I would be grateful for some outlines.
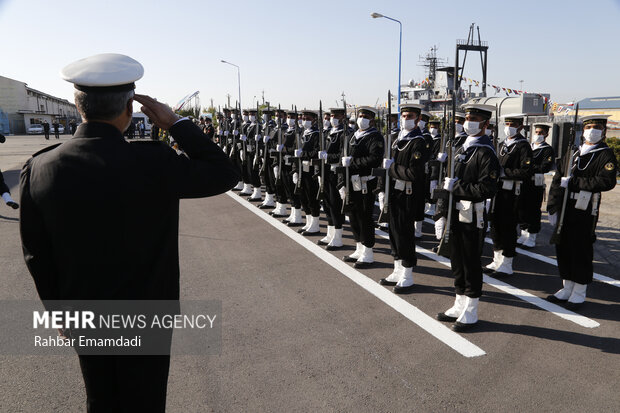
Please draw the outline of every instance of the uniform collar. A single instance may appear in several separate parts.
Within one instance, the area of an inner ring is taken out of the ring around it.
[[[74,133],[74,138],[104,137],[107,138],[117,138],[124,141],[123,134],[117,128],[110,124],[101,122],[92,121],[88,121],[83,123],[78,126],[75,135]]]

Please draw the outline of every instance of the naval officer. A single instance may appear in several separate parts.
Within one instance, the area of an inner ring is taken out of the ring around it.
[[[179,300],[179,269],[178,244],[179,200],[217,195],[231,189],[239,179],[239,172],[216,144],[211,141],[189,120],[180,118],[167,106],[148,96],[134,94],[135,82],[143,76],[143,66],[130,57],[118,54],[104,54],[88,57],[66,66],[61,72],[64,79],[75,84],[75,103],[84,121],[77,129],[75,136],[63,144],[51,146],[33,155],[23,167],[20,178],[21,202],[20,229],[25,260],[41,300]],[[161,412],[165,410],[170,355],[130,356],[104,356],[80,355],[79,359],[86,388],[88,412],[137,411]],[[126,142],[122,135],[131,123],[134,99],[142,104],[142,111],[159,127],[170,132],[186,155],[180,155],[163,143],[152,141]]]

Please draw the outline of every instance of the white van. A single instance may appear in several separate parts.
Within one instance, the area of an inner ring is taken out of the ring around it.
[[[137,125],[139,121],[143,121],[143,122],[145,126],[145,134],[148,135],[150,134],[152,125],[149,120],[148,116],[147,116],[141,112],[137,112],[132,114],[132,119],[133,123]],[[137,132],[136,130],[136,134],[137,136]]]

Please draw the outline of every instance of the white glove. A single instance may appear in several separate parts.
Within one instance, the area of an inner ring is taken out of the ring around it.
[[[394,161],[393,159],[384,159],[383,162],[383,168],[385,169],[389,169],[391,165]]]
[[[276,176],[278,176],[279,168],[280,167],[276,166],[272,168],[274,169],[273,170],[274,176],[278,177]]]
[[[346,199],[346,192],[345,187],[341,187],[339,190],[339,192],[340,196],[343,201]]]
[[[562,177],[561,179],[560,186],[563,188],[567,188],[570,180],[570,177]]]
[[[455,182],[459,179],[457,178],[452,178],[446,177],[444,180],[444,184],[443,189],[448,190],[446,191],[452,192],[454,187]]]
[[[552,213],[554,214],[549,214],[548,218],[551,225],[555,227],[557,224],[557,213]]]
[[[431,193],[437,188],[438,182],[437,180],[432,180],[430,183],[430,191]]]
[[[255,137],[256,142],[260,142],[262,140],[262,136],[259,134],[258,133]]]
[[[276,148],[277,153],[278,152],[282,152],[282,151],[284,147],[284,145],[282,144],[278,144]]]
[[[351,163],[352,157],[350,156],[345,156],[347,157],[342,157],[341,162],[342,162],[342,166],[347,167],[349,167]]]
[[[442,163],[446,161],[447,157],[447,154],[445,153],[440,152],[437,156],[437,160]]]
[[[379,205],[380,210],[383,210],[385,205],[385,194],[384,192],[380,192],[378,195],[378,199]]]
[[[294,174],[293,172],[292,180],[295,185],[297,185],[299,177],[298,173],[296,171]]]
[[[229,131],[225,130],[227,131],[224,131],[224,136],[228,136],[229,135]]]
[[[238,135],[239,133],[239,131],[237,130],[235,130],[233,131],[234,135]]]
[[[435,233],[436,239],[440,240],[442,237],[444,232],[446,219],[445,217],[440,217],[435,223]]]
[[[296,149],[294,153],[294,156],[298,158],[301,157],[302,153],[302,149]]]
[[[270,139],[271,138],[270,135],[265,135],[263,138],[264,142],[267,143]]]
[[[245,141],[247,140],[247,136],[245,135],[241,135],[241,138],[240,136],[241,141]]]
[[[327,152],[325,151],[320,151],[318,155],[319,160],[320,159],[327,160]]]

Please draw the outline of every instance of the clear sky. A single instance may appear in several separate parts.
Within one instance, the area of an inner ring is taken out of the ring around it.
[[[550,93],[553,101],[564,102],[587,97],[620,95],[620,0],[564,1],[400,1],[298,1],[118,0],[0,0],[0,75],[26,82],[31,87],[72,101],[72,86],[59,78],[60,68],[75,60],[98,53],[111,52],[126,54],[141,62],[145,68],[145,76],[137,83],[137,92],[149,94],[173,105],[186,95],[199,90],[203,107],[213,99],[216,106],[225,104],[228,92],[237,99],[237,73],[235,68],[219,61],[224,59],[241,66],[241,87],[243,106],[248,107],[264,91],[266,100],[283,106],[316,107],[321,98],[325,107],[334,106],[344,91],[348,103],[367,106],[386,99],[387,89],[397,90],[398,60],[398,24],[386,19],[371,19],[370,12],[378,12],[403,22],[402,81],[424,79],[424,69],[418,66],[419,58],[435,45],[439,56],[454,64],[455,40],[466,38],[471,22],[479,26],[482,39],[489,43],[488,83],[519,90],[523,79],[523,91]],[[479,57],[469,54],[464,76],[481,80]]]

